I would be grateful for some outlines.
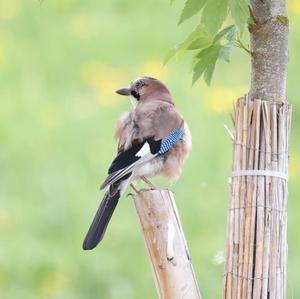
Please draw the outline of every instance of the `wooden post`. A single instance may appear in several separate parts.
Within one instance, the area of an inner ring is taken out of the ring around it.
[[[145,191],[139,191],[134,197],[134,202],[141,226],[145,243],[150,259],[158,295],[160,299],[199,299],[201,298],[186,241],[180,221],[172,192],[168,190],[147,190]]]

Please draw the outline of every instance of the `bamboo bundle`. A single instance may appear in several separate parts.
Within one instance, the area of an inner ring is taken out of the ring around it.
[[[185,238],[172,192],[168,190],[148,190],[140,191],[134,195],[134,202],[141,226],[146,247],[148,251],[158,294],[160,299],[201,299],[190,256]]]
[[[233,119],[235,129],[233,169],[231,185],[231,192],[229,204],[227,235],[227,247],[224,280],[223,299],[284,299],[286,286],[287,231],[287,182],[288,160],[288,149],[291,115],[291,107],[288,103],[256,100],[252,101],[245,97],[239,99],[236,104]]]

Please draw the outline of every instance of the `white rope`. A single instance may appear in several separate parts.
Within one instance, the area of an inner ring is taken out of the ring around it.
[[[288,181],[288,176],[286,173],[270,170],[235,170],[237,171],[233,171],[231,177],[250,176],[267,176],[280,178],[285,180]]]

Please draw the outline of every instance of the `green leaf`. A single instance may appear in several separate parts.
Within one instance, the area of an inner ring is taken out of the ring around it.
[[[183,43],[177,45],[172,49],[171,49],[167,55],[164,60],[164,65],[172,58],[176,55],[177,59],[180,60],[183,58],[187,50],[193,50],[207,47],[211,44],[212,40],[212,37],[204,30],[203,26],[199,25],[195,28],[195,29],[186,39]]]
[[[218,58],[227,62],[230,62],[230,56],[231,52],[235,45],[235,41],[233,40],[231,41],[230,41],[223,46],[222,47],[219,53],[219,57]]]
[[[195,56],[196,63],[194,64],[193,71],[193,85],[203,74],[206,83],[209,85],[212,77],[216,62],[219,56],[220,51],[223,47],[219,44],[214,44],[209,47],[202,50]]]
[[[225,36],[226,36],[228,40],[230,40],[234,39],[236,31],[236,26],[234,25],[230,25],[222,30],[216,34],[213,40],[213,43],[215,43],[217,42]]]
[[[180,21],[179,19],[179,24],[183,23],[184,21],[198,13],[200,11],[207,1],[208,0],[187,0],[185,3],[185,5],[181,14]]]
[[[176,0],[170,0],[170,5],[172,5],[175,1]]]
[[[200,38],[195,40],[191,43],[187,49],[188,50],[194,50],[208,47],[211,43],[211,38],[203,37]]]
[[[247,20],[247,25],[250,26],[257,24],[256,23],[254,19],[250,16],[249,16]]]
[[[201,22],[205,27],[208,31],[210,33],[213,35],[220,29],[223,23],[227,16],[228,6],[228,0],[208,0],[207,4],[206,5],[203,10],[202,15]]]
[[[245,26],[248,20],[249,16],[249,7],[248,9],[249,4],[249,0],[231,0],[230,7],[232,17],[240,32],[243,32]]]
[[[164,60],[163,65],[166,65],[170,59],[174,57],[177,52],[179,47],[180,47],[180,43],[179,45],[175,45],[175,47],[168,52]]]
[[[279,21],[283,24],[288,26],[289,24],[289,22],[288,17],[281,15],[277,15],[276,17],[278,21]]]
[[[198,42],[198,48],[202,48],[207,47],[211,44],[212,40],[212,38],[204,29],[202,25],[198,25],[195,29],[186,39],[180,46],[177,51],[177,56],[178,60],[181,60],[191,45],[197,40]]]

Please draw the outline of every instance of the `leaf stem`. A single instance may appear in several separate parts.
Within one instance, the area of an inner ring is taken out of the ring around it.
[[[244,50],[251,56],[252,54],[249,48],[245,46],[243,42],[241,41],[240,37],[237,37],[236,39],[235,46],[239,48]]]
[[[255,16],[254,17],[254,13],[251,6],[249,5],[248,7],[250,15],[251,20],[253,21],[255,25],[258,25],[259,23]]]

